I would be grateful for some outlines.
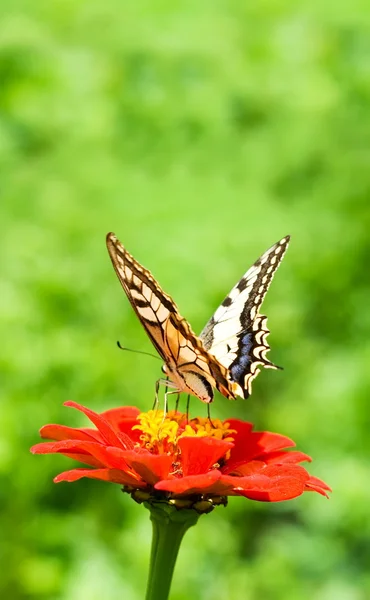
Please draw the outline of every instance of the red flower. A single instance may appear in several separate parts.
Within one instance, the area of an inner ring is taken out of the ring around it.
[[[57,476],[54,481],[75,481],[83,477],[95,478],[120,484],[129,492],[145,491],[157,497],[209,499],[224,496],[237,495],[260,501],[281,501],[297,497],[305,491],[315,491],[325,496],[330,489],[324,482],[312,476],[298,463],[311,460],[309,456],[297,451],[285,450],[295,445],[293,441],[283,435],[267,432],[255,432],[251,423],[233,419],[225,421],[196,418],[188,420],[185,414],[169,412],[164,419],[162,410],[141,413],[136,407],[116,408],[99,414],[73,402],[65,402],[66,406],[74,407],[86,415],[97,428],[75,428],[59,425],[46,425],[40,431],[42,438],[58,440],[34,445],[31,451],[36,454],[59,453],[79,461],[93,468],[79,468],[64,472]]]

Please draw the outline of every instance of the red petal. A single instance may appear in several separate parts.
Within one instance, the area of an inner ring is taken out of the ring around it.
[[[71,452],[79,452],[84,454],[87,452],[82,448],[84,443],[90,444],[94,444],[94,442],[82,442],[79,440],[60,440],[62,441],[50,442],[42,442],[31,447],[30,451],[34,454],[62,453],[67,451]]]
[[[99,462],[99,466],[104,466],[110,468],[126,471],[130,471],[130,469],[125,461],[123,456],[124,452],[122,449],[113,447],[115,454],[109,452],[110,448],[102,444],[95,442],[88,442],[69,440],[65,440],[63,441],[42,443],[32,447],[31,452],[35,454],[43,454],[52,453],[90,455],[94,457]]]
[[[159,481],[168,477],[169,472],[172,466],[172,457],[168,455],[154,455],[147,452],[143,452],[126,451],[123,454],[126,461],[129,466],[140,475],[141,478],[149,484],[153,485]],[[110,451],[114,452],[115,448]]]
[[[223,474],[228,475],[234,477],[244,477],[252,475],[255,473],[259,473],[262,469],[266,468],[266,462],[258,460],[254,460],[249,462],[239,465],[234,468],[232,472],[226,471],[222,469]]]
[[[190,437],[183,437],[179,439],[178,446],[181,450],[181,454],[180,458],[184,477],[191,475],[195,475],[207,473],[218,461],[222,457],[233,447],[232,443],[209,437]]]
[[[142,412],[136,407],[132,406],[122,406],[124,407],[119,407],[107,410],[99,414],[103,417],[113,425],[115,424],[119,426],[120,422],[124,422],[127,419],[136,419],[138,415]]]
[[[278,451],[266,454],[263,458],[264,462],[268,464],[277,464],[275,463],[284,464],[297,464],[304,461],[312,462],[312,458],[308,455],[299,451]]]
[[[115,446],[128,449],[127,448],[132,446],[132,443],[128,436],[124,436],[124,434],[117,435],[113,428],[107,420],[99,414],[87,408],[72,401],[68,401],[63,404],[66,406],[75,408],[80,411],[84,413],[97,428],[108,445]],[[127,439],[122,440],[122,436],[126,437]]]
[[[54,424],[44,425],[40,430],[40,434],[42,438],[46,439],[61,440],[72,439],[88,441],[96,441],[96,436],[91,434],[97,434],[101,437],[98,431],[91,430],[78,428],[74,428],[66,426]]]
[[[137,407],[118,407],[120,408],[111,409],[106,411],[101,414],[112,426],[116,432],[127,435],[135,442],[139,442],[142,432],[139,430],[131,429],[138,424],[137,416],[142,412]]]
[[[309,479],[306,483],[306,491],[315,491],[328,498],[328,494],[325,492],[329,491],[333,491],[331,489],[326,483],[319,479],[311,475]]]
[[[233,483],[234,487],[233,494],[240,495],[256,500],[273,502],[286,500],[294,498],[302,494],[309,477],[308,473],[304,468],[297,465],[271,465],[264,468],[258,473],[244,477],[223,476],[222,481],[229,484]]]
[[[89,428],[85,427],[87,428],[78,428],[78,431],[80,431],[87,434],[88,435],[96,441],[97,441],[100,443],[105,443],[105,442],[99,431],[96,429]]]
[[[67,471],[60,474],[54,478],[54,482],[58,483],[62,481],[73,482],[85,477],[87,478],[98,479],[124,485],[132,486],[136,488],[142,488],[146,487],[146,483],[137,481],[129,476],[129,475],[119,470],[111,469],[76,469]]]
[[[263,485],[254,489],[249,489],[238,494],[250,499],[258,501],[272,502],[276,502],[288,500],[298,497],[303,493],[304,487],[300,481],[293,477],[281,477],[269,482],[265,489],[263,489]]]
[[[64,441],[45,443],[41,443],[33,446],[30,450],[33,454],[38,454],[59,453],[73,459],[95,467],[99,467],[103,466],[101,461],[98,460],[80,448],[78,446],[73,440],[67,440],[69,441]]]
[[[75,453],[63,452],[63,456],[65,456],[74,460],[85,464],[94,467],[98,468],[102,467],[102,463],[96,459],[92,456],[84,454]]]
[[[191,476],[175,479],[163,480],[154,485],[155,489],[171,492],[176,495],[211,494],[224,495],[229,493],[232,491],[233,485],[227,482],[221,482],[221,472],[216,469],[205,474]]]
[[[251,435],[250,445],[255,447],[256,451],[261,453],[257,456],[263,456],[267,453],[284,449],[296,446],[295,442],[286,436],[271,432],[265,431],[263,432],[252,432]]]
[[[259,459],[264,460],[266,454],[296,445],[291,439],[276,433],[266,432],[252,432],[252,423],[231,419],[226,421],[229,425],[231,429],[235,429],[238,433],[232,434],[234,441],[234,447],[231,451],[230,456],[224,469],[225,473],[233,470],[239,465],[254,459]]]
[[[228,419],[224,421],[224,425],[227,423],[230,429],[236,430],[236,435],[235,433],[231,434],[234,439],[238,437],[244,438],[244,439],[248,437],[250,432],[252,431],[254,426],[253,423],[236,419]]]

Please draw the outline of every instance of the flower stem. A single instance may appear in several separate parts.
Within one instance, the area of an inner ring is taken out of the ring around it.
[[[166,502],[158,502],[154,503],[145,503],[146,508],[150,509],[153,530],[153,534],[149,573],[146,596],[146,600],[168,600],[175,565],[180,545],[184,535],[191,526],[195,525],[200,515],[193,509],[177,510],[174,506],[170,505]]]

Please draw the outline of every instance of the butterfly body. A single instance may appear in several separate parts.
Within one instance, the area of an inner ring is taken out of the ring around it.
[[[209,321],[199,336],[195,335],[189,324],[180,314],[174,301],[163,291],[150,272],[137,262],[127,251],[112,232],[107,237],[107,246],[114,268],[130,302],[153,344],[164,361],[164,371],[171,381],[171,387],[180,392],[185,392],[196,396],[205,403],[213,401],[213,388],[217,389],[227,398],[248,397],[251,392],[251,383],[259,371],[259,365],[272,368],[278,368],[266,358],[269,347],[266,339],[269,332],[266,324],[267,318],[258,312],[274,274],[283,257],[289,242],[289,237],[284,238],[258,259],[231,291]]]

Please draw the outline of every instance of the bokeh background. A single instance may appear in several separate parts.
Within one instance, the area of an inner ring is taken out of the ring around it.
[[[232,415],[254,421],[257,427],[286,434],[315,459],[308,469],[334,487],[331,500],[311,494],[283,504],[269,505],[238,499],[204,517],[185,537],[174,578],[172,599],[362,600],[370,597],[369,439],[370,281],[370,10],[367,2],[311,3],[280,0],[249,3],[238,0],[178,1],[60,0],[55,2],[2,0],[0,7],[0,61],[1,277],[0,596],[14,600],[140,600],[144,594],[150,544],[150,526],[147,511],[122,494],[119,487],[94,481],[54,485],[52,477],[73,464],[66,457],[31,457],[29,447],[38,441],[38,428],[49,421],[86,426],[83,416],[61,405],[68,398],[100,411],[126,403],[150,408],[160,364],[148,357],[119,352],[116,339],[133,348],[151,351],[151,347],[116,279],[105,248],[104,235],[112,229],[173,297],[198,332],[235,282],[264,250],[289,232],[292,243],[263,306],[270,324],[271,359],[285,367],[284,372],[264,371],[255,382],[252,399],[231,404],[218,395],[211,414],[225,418]],[[192,402],[193,414],[206,414],[204,405]]]

